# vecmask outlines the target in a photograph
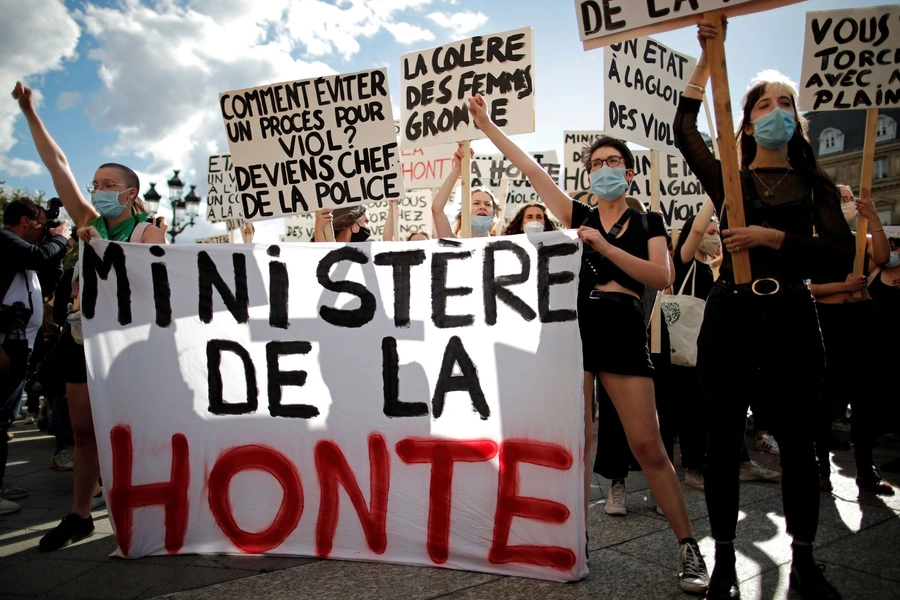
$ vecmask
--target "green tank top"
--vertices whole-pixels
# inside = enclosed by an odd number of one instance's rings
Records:
[[[106,224],[105,217],[99,216],[88,223],[88,226],[93,226],[103,239],[120,242],[129,242],[132,234],[137,224],[145,221],[149,215],[146,213],[141,213],[132,216],[109,229]]]

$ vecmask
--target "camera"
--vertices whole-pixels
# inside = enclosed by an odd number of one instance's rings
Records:
[[[33,312],[26,307],[24,303],[20,301],[16,301],[9,305],[0,305],[0,329],[5,335],[7,341],[27,341],[26,332],[27,326]]]
[[[56,197],[50,199],[45,211],[47,218],[46,224],[44,226],[44,232],[42,242],[45,243],[51,238],[50,230],[58,227],[63,223],[59,218],[60,209],[62,208],[62,203],[60,199]]]

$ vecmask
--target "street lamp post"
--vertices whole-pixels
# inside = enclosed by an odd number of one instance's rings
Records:
[[[173,222],[168,230],[171,242],[175,244],[175,238],[187,228],[193,226],[198,215],[201,198],[195,194],[195,185],[191,185],[187,196],[182,197],[185,184],[179,178],[179,170],[174,170],[174,176],[167,181],[169,192],[169,199],[173,213]],[[155,215],[158,209],[162,198],[155,188],[155,183],[151,182],[150,188],[144,195],[144,201],[150,213]]]

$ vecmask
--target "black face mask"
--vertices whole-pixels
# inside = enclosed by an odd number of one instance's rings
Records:
[[[369,227],[359,226],[359,232],[351,232],[350,241],[356,243],[360,242],[364,242],[371,236],[371,231]]]

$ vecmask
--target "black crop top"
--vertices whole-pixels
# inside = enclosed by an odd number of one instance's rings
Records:
[[[804,176],[796,171],[779,168],[759,168],[754,171],[742,170],[741,179],[746,225],[757,225],[783,231],[784,237],[780,251],[764,246],[749,249],[752,278],[772,277],[784,281],[799,281],[805,279],[828,281],[837,269],[842,269],[848,260],[852,262],[855,251],[854,238],[841,210],[838,189],[824,178]],[[673,132],[677,146],[713,201],[718,212],[721,216],[725,194],[720,162],[713,156],[697,129],[697,117],[701,100],[681,97],[673,125]],[[722,279],[733,280],[731,253],[725,252],[720,273]],[[722,229],[727,229],[727,211],[722,220]],[[775,194],[770,198],[764,197],[768,188]]]
[[[579,293],[587,293],[597,284],[603,284],[613,281],[639,295],[643,294],[645,286],[628,275],[612,262],[585,245],[580,276]],[[632,255],[645,260],[649,260],[648,239],[666,235],[665,227],[662,217],[656,213],[647,213],[647,231],[643,226],[643,215],[633,209],[627,208],[630,215],[626,229],[616,238],[609,243]],[[585,225],[599,230],[602,234],[608,235],[601,224],[597,207],[590,207],[579,201],[573,200],[572,217],[571,226],[575,228]]]

